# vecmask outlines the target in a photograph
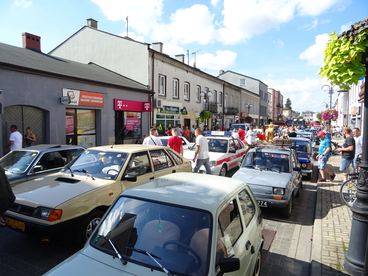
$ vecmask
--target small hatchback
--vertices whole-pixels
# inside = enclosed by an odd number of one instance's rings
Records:
[[[202,276],[207,275],[222,275],[228,273],[232,275],[259,275],[263,240],[261,232],[262,224],[261,212],[252,193],[246,184],[242,181],[227,178],[225,182],[223,177],[209,175],[196,175],[195,179],[191,173],[180,173],[161,177],[143,185],[124,191],[105,215],[84,248],[47,273],[49,275],[194,275]]]

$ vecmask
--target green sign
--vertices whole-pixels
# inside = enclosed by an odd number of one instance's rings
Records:
[[[160,113],[171,114],[179,114],[180,112],[179,107],[171,106],[162,106],[164,107],[160,108]]]

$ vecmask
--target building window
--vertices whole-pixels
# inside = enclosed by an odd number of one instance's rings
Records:
[[[228,102],[227,104],[228,96],[226,93],[224,99],[224,104],[225,108],[228,107]]]
[[[218,96],[218,100],[219,106],[222,106],[223,102],[223,92],[219,92]]]
[[[190,84],[189,82],[185,82],[184,85],[184,100],[190,101]]]
[[[201,86],[199,85],[197,85],[197,103],[200,103],[201,101]]]
[[[96,110],[78,109],[71,109],[67,108],[66,111],[66,118],[65,122],[66,122],[65,128],[66,134],[66,143],[69,144],[80,145],[86,147],[91,147],[96,145]]]
[[[217,97],[217,92],[215,89],[213,92],[213,101],[216,105],[217,103],[217,99],[218,95]]]
[[[159,77],[159,88],[158,95],[162,96],[166,96],[166,76],[160,74]]]
[[[178,99],[179,99],[179,80],[177,79],[173,79],[173,98]]]

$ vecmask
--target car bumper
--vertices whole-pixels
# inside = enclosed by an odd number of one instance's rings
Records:
[[[257,201],[260,207],[265,207],[278,208],[282,208],[286,207],[289,203],[289,198],[277,200],[275,199],[262,197],[262,196],[255,195]]]

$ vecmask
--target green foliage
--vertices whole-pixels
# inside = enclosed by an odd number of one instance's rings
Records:
[[[319,122],[321,122],[321,113],[320,112],[316,114],[316,116]]]
[[[368,47],[368,41],[367,28],[354,36],[339,36],[335,33],[330,34],[330,40],[324,51],[324,65],[320,70],[319,74],[330,81],[332,85],[336,85],[343,89],[348,90],[352,84],[356,84],[361,77],[365,76],[366,67],[363,60],[363,56]]]
[[[288,109],[292,109],[291,104],[292,104],[290,98],[288,98],[286,99],[285,108]]]
[[[200,114],[199,119],[200,117],[201,122],[203,122],[207,120],[210,120],[211,119],[213,114],[211,113],[213,112],[207,111],[202,111]]]

